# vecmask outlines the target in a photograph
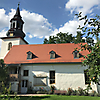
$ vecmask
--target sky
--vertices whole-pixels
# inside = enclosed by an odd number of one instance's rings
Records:
[[[24,26],[23,31],[24,31],[26,35],[25,40],[28,41],[29,44],[43,44],[44,38],[48,38],[51,35],[55,35],[60,32],[66,33],[69,32],[69,34],[73,34],[74,37],[76,34],[77,28],[78,26],[83,24],[83,22],[78,20],[75,16],[76,13],[82,12],[82,15],[88,15],[89,18],[93,17],[97,14],[100,15],[100,0],[0,0],[0,37],[6,37],[6,34],[9,29],[10,25],[10,20],[15,14],[19,1],[20,3],[20,7],[19,5],[20,11],[20,13],[24,22],[25,22],[23,28]],[[0,48],[1,46],[1,39],[0,41]]]

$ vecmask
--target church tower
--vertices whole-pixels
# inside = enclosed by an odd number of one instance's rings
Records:
[[[23,22],[21,15],[20,14],[19,3],[16,11],[16,12],[14,16],[10,21],[10,28],[7,33],[7,35],[6,33],[7,37],[3,37],[1,38],[2,40],[1,50],[0,59],[4,59],[4,58],[13,45],[14,45],[28,44],[28,43],[25,39],[24,41],[25,33],[23,32],[23,28],[24,20]]]
[[[19,5],[18,3],[18,9],[17,7],[16,13],[12,19],[10,21],[11,23],[10,28],[7,33],[7,37],[19,37],[24,38],[25,37],[25,33],[23,32],[23,28],[24,20],[23,22],[22,18],[20,14]]]

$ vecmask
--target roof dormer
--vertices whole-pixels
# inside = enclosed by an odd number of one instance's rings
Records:
[[[33,53],[30,51],[28,51],[27,54],[27,58],[28,60],[33,59]]]
[[[72,51],[74,52],[72,53],[74,57],[75,58],[79,58],[80,54],[79,55],[79,51],[75,50],[76,51]]]
[[[52,51],[49,52],[50,56],[50,59],[55,59],[56,57],[56,52],[52,50]]]

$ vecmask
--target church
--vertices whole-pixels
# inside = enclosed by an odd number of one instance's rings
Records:
[[[24,39],[25,35],[25,34],[23,31],[23,26],[24,22],[21,17],[20,12],[19,5],[14,16],[10,21],[10,28],[7,33],[7,37],[3,37],[1,38],[2,40],[1,50],[0,59],[4,59],[5,65],[6,63],[8,68],[9,74],[9,81],[11,84],[11,90],[15,92],[22,93],[27,93],[30,88],[33,90],[38,90],[42,87],[46,90],[50,90],[50,86],[55,86],[56,89],[65,90],[69,89],[67,88],[78,89],[78,87],[80,87],[85,89],[88,84],[87,80],[88,80],[87,76],[86,75],[86,70],[85,72],[86,67],[82,66],[82,59],[84,59],[80,57],[83,55],[87,55],[88,53],[88,51],[81,51],[80,53],[74,49],[80,47],[79,44],[70,43],[58,44],[30,44]],[[97,87],[96,84],[93,84],[91,83],[93,90],[97,91]]]

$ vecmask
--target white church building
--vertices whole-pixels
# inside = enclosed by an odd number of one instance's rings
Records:
[[[12,91],[16,91],[20,93],[27,93],[28,89],[31,88],[34,90],[39,88],[42,87],[48,90],[49,90],[51,85],[53,85],[57,88],[55,89],[66,90],[69,88],[78,89],[78,87],[85,88],[90,83],[86,82],[88,81],[88,78],[85,71],[86,67],[82,66],[82,60],[81,56],[89,54],[88,53],[88,51],[83,51],[79,53],[78,51],[75,51],[76,46],[78,48],[80,47],[79,44],[70,43],[58,44],[28,44],[28,42],[24,39],[25,35],[25,34],[23,31],[23,26],[24,22],[20,14],[19,5],[16,11],[16,12],[16,13],[12,19],[10,20],[11,26],[10,24],[10,28],[7,33],[7,37],[0,38],[2,39],[2,43],[1,50],[0,59],[4,59],[4,61],[7,65],[9,69],[9,82],[11,83],[11,87]],[[95,83],[94,86],[91,82],[91,86],[93,87],[93,90],[97,91],[97,86]]]

